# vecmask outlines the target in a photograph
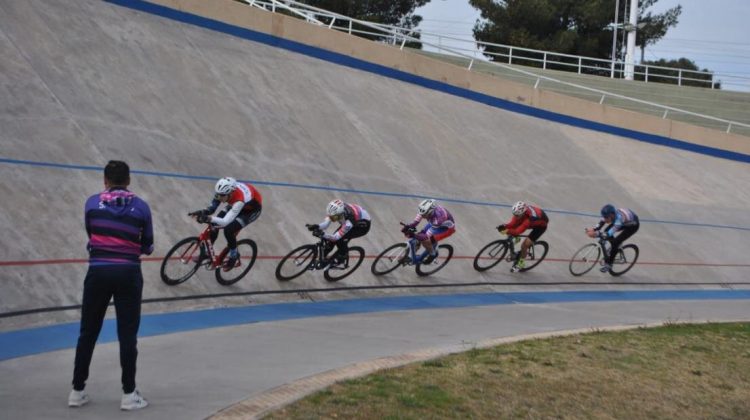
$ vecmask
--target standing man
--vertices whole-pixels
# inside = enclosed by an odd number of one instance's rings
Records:
[[[76,351],[73,384],[68,403],[70,407],[81,407],[89,402],[90,398],[84,390],[94,349],[110,300],[114,297],[120,353],[121,377],[123,392],[120,409],[125,410],[134,410],[146,407],[148,403],[136,389],[135,380],[137,352],[137,334],[139,330],[143,281],[140,263],[140,255],[153,253],[153,234],[151,213],[148,204],[127,189],[130,182],[129,167],[124,161],[109,161],[104,170],[104,191],[89,198],[85,205],[85,225],[89,240],[87,247],[90,255],[88,271],[84,283],[80,331]]]

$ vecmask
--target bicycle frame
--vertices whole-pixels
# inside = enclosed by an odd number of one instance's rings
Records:
[[[200,252],[201,247],[205,248],[210,264],[209,269],[213,269],[220,267],[227,251],[226,249],[219,255],[216,254],[211,240],[211,235],[212,231],[222,229],[208,225],[203,231],[199,236],[197,247],[193,248],[193,247],[188,248],[180,258],[182,261],[185,258],[193,258],[196,251]]]

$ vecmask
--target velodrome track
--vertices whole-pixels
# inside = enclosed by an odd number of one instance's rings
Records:
[[[0,328],[8,333],[52,324],[49,333],[68,334],[60,340],[37,338],[37,344],[13,343],[30,354],[70,346],[74,339],[86,254],[81,210],[86,197],[102,188],[101,166],[109,159],[125,159],[134,171],[132,188],[150,203],[155,219],[156,249],[153,260],[144,261],[145,326],[161,324],[157,314],[218,307],[280,308],[268,304],[411,296],[421,302],[431,295],[526,292],[543,294],[529,301],[505,298],[525,305],[498,305],[478,298],[449,316],[438,310],[372,314],[372,336],[362,327],[370,317],[359,315],[282,322],[279,318],[246,318],[255,324],[232,327],[200,320],[201,311],[180,328],[160,325],[154,334],[174,334],[143,339],[139,380],[163,402],[150,414],[169,416],[180,402],[159,379],[183,362],[195,367],[207,352],[213,362],[165,381],[210,383],[218,390],[203,396],[196,387],[183,385],[198,419],[245,396],[311,374],[365,360],[471,340],[562,329],[683,319],[747,319],[750,189],[748,163],[655,145],[527,116],[359,69],[340,65],[277,45],[263,37],[239,37],[105,2],[93,1],[13,0],[0,4],[0,132],[1,252]],[[373,230],[360,243],[371,257],[400,238],[397,222],[411,218],[421,197],[438,197],[456,216],[459,231],[449,239],[461,256],[437,275],[423,280],[407,269],[382,279],[371,277],[368,259],[358,273],[336,284],[326,284],[319,272],[309,274],[281,285],[272,275],[279,258],[295,246],[312,241],[303,223],[321,220],[326,203],[336,196],[365,206],[373,217]],[[248,277],[232,287],[220,287],[206,271],[177,287],[166,287],[158,278],[158,259],[179,239],[199,232],[184,213],[205,206],[216,178],[228,175],[256,183],[264,196],[264,214],[242,234],[257,240],[261,257]],[[567,260],[586,240],[582,228],[596,222],[595,213],[605,201],[635,209],[644,223],[634,240],[641,247],[641,264],[619,280],[595,274],[575,279],[567,273]],[[479,275],[469,261],[480,247],[498,236],[491,228],[509,217],[509,205],[519,199],[534,201],[550,211],[551,225],[544,238],[551,244],[550,261],[523,275],[512,275],[503,267]],[[38,406],[23,388],[48,383],[41,399],[59,410],[63,405],[73,358],[70,349],[2,362],[1,405],[21,413]],[[117,397],[115,352],[98,350],[92,375],[98,387]],[[238,346],[274,337],[264,354],[222,354],[213,341],[239,334]],[[446,305],[384,304],[361,302],[362,312],[374,306],[388,310],[439,308]],[[548,298],[559,292],[598,291],[574,304]],[[230,378],[219,361],[241,361],[244,371]],[[468,329],[455,316],[499,320]],[[441,324],[432,336],[420,321],[427,314]],[[414,333],[419,339],[386,339],[395,321],[402,338]],[[149,348],[163,367],[148,373]],[[348,351],[327,349],[324,342],[339,342]],[[667,293],[648,299],[636,299],[645,291]],[[189,325],[224,328],[189,332]],[[304,355],[280,352],[304,345]],[[596,303],[617,296],[628,303]],[[40,348],[38,342],[57,343],[60,347]],[[62,416],[41,410],[37,418]],[[290,309],[307,315],[332,313]],[[29,374],[30,365],[49,367]],[[194,341],[200,349],[185,350]],[[264,370],[266,381],[254,376]]]

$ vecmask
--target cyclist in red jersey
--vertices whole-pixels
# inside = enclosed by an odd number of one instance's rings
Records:
[[[240,230],[257,219],[261,213],[262,207],[262,196],[254,186],[248,183],[241,183],[230,177],[224,177],[216,182],[214,198],[208,208],[194,212],[194,216],[199,223],[210,223],[215,226],[224,227],[224,233],[229,249],[228,257],[225,261],[223,269],[227,271],[235,266],[240,257],[237,248],[236,237]],[[227,203],[227,207],[215,216],[211,216],[222,203]],[[210,233],[212,243],[217,239],[219,230],[215,230]],[[202,250],[199,261],[207,257],[206,251]]]
[[[504,231],[510,236],[517,236],[529,229],[533,229],[523,242],[519,253],[511,269],[511,272],[517,272],[525,267],[525,258],[529,249],[535,241],[539,239],[546,230],[549,222],[547,214],[540,207],[519,201],[512,208],[512,218],[506,223],[496,227],[501,233]]]

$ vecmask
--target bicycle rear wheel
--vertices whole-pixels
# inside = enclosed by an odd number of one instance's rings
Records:
[[[343,279],[355,271],[360,266],[364,259],[364,249],[358,246],[348,247],[348,254],[345,261],[336,265],[329,265],[324,271],[324,276],[328,281],[333,282]]]
[[[408,246],[404,243],[397,243],[385,249],[373,262],[371,269],[372,273],[377,276],[387,274],[393,271],[397,268],[402,265],[402,259],[409,256]]]
[[[601,256],[601,250],[598,244],[590,243],[579,249],[574,255],[570,261],[569,265],[569,269],[572,275],[576,276],[580,276],[590,271],[596,264]]]
[[[427,276],[435,273],[440,270],[449,262],[452,257],[453,253],[453,247],[448,244],[438,244],[438,257],[429,264],[420,264],[416,265],[416,271],[419,276]]]
[[[294,279],[304,273],[316,259],[317,247],[316,245],[308,244],[299,247],[293,250],[282,259],[276,269],[276,278],[281,281],[286,281]]]
[[[252,240],[248,239],[244,239],[237,242],[237,248],[240,258],[232,269],[224,271],[223,267],[220,267],[215,270],[215,276],[218,283],[222,285],[230,285],[236,283],[246,275],[253,266],[257,256],[257,244]],[[222,253],[225,259],[227,253]]]
[[[527,253],[527,257],[525,260],[525,267],[518,271],[525,272],[531,270],[542,262],[548,253],[549,247],[548,243],[544,241],[536,241],[529,249]]]
[[[507,252],[508,248],[506,239],[499,239],[488,244],[479,251],[475,258],[473,263],[474,269],[481,272],[489,269],[495,266],[503,260]]]
[[[627,244],[619,248],[613,262],[612,267],[609,272],[613,276],[619,276],[625,273],[631,269],[637,260],[639,255],[639,248],[634,244]]]
[[[197,270],[200,264],[192,259],[200,255],[200,243],[198,237],[188,237],[178,242],[168,251],[162,262],[160,270],[160,277],[165,284],[172,286],[182,283],[189,279]]]

